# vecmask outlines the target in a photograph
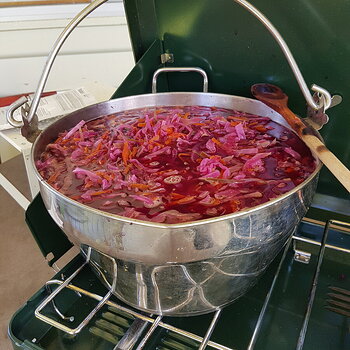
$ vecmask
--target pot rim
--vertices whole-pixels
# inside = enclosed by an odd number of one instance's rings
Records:
[[[317,165],[313,173],[305,180],[300,184],[291,190],[269,201],[253,207],[229,214],[215,217],[192,221],[188,221],[183,223],[171,224],[158,223],[130,218],[106,212],[81,203],[70,198],[58,191],[46,182],[39,173],[35,164],[34,155],[34,151],[38,142],[44,133],[46,129],[41,133],[37,138],[33,144],[31,150],[31,161],[36,175],[41,185],[45,186],[49,191],[53,192],[61,199],[80,208],[92,213],[97,214],[106,218],[120,221],[131,225],[136,224],[143,226],[153,227],[163,229],[171,229],[184,228],[207,224],[211,224],[216,222],[238,218],[238,217],[253,213],[259,210],[273,205],[287,198],[300,190],[315,178],[322,167],[322,163],[316,155],[311,151],[317,163]],[[214,93],[192,92],[165,92],[167,93],[147,94],[143,94],[124,97],[106,101],[91,105],[77,110],[68,114],[51,124],[48,128],[59,122],[63,119],[68,118],[73,114],[90,108],[96,106],[116,100],[126,100],[133,99],[140,96],[145,97],[151,96],[154,97],[158,96],[182,94],[193,95],[211,95],[225,97],[236,97],[263,103],[257,100],[245,97],[233,95]],[[319,133],[313,129],[319,138],[321,137]],[[275,114],[275,111],[271,109]],[[95,119],[93,118],[88,121]],[[294,131],[289,127],[290,130]]]

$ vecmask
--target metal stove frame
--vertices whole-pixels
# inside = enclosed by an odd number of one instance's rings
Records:
[[[63,281],[55,279],[47,282],[46,287],[50,294],[35,310],[35,316],[44,322],[61,330],[71,335],[77,335],[89,322],[102,307],[105,304],[117,309],[134,317],[135,320],[121,340],[117,344],[114,349],[132,349],[134,345],[138,343],[136,350],[142,350],[151,336],[158,327],[163,328],[195,341],[199,343],[199,350],[204,350],[208,345],[214,349],[227,350],[235,350],[224,345],[211,341],[210,338],[219,320],[222,309],[216,310],[208,327],[204,337],[200,336],[179,328],[173,326],[162,321],[162,316],[146,315],[142,314],[134,309],[120,305],[115,302],[109,300],[117,280],[113,281],[112,287],[104,297],[81,288],[70,283],[89,262],[92,248],[88,248],[85,261],[79,268]],[[327,244],[329,230],[333,224],[348,231],[350,230],[350,223],[334,220],[328,220],[324,227],[322,239],[321,243],[310,239],[294,235],[289,239],[285,247],[280,261],[265,299],[248,346],[246,350],[254,350],[267,308],[282,267],[291,244],[293,244],[294,255],[294,259],[303,263],[307,263],[311,255],[297,249],[296,244],[299,241],[315,245],[320,247],[317,257],[317,262],[312,283],[309,291],[308,302],[305,312],[302,327],[299,334],[296,350],[302,350],[304,343],[307,330],[318,283],[318,280],[324,255],[326,248],[332,249],[346,253],[350,253],[350,249],[343,248],[338,246]],[[51,302],[54,309],[61,319],[65,320],[67,319],[74,320],[74,317],[66,317],[59,311],[53,300],[65,287],[75,292],[79,295],[83,295],[95,299],[99,303],[95,307],[75,329],[70,328],[40,312]],[[51,293],[49,286],[52,285],[60,285]],[[148,325],[150,325],[150,327],[143,337],[139,339]],[[346,231],[341,231],[342,234],[347,234]],[[115,270],[116,266],[113,260]]]

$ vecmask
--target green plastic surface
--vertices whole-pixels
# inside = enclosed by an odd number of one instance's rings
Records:
[[[46,259],[50,267],[73,246],[64,233],[56,224],[51,217],[45,207],[40,194],[38,194],[30,204],[26,211],[25,218],[27,224],[43,255]]]
[[[290,107],[301,116],[305,116],[305,102],[289,66],[276,42],[259,21],[232,0],[179,0],[175,1],[161,0],[127,0],[125,6],[134,52],[137,63],[135,68],[125,82],[132,85],[123,84],[114,97],[150,92],[150,78],[154,70],[161,66],[160,57],[147,51],[156,41],[161,42],[162,51],[174,54],[174,63],[167,66],[197,66],[205,69],[209,77],[209,91],[246,96],[250,96],[250,85],[259,82],[268,82],[279,86],[290,96]],[[350,116],[350,64],[350,28],[348,21],[350,14],[350,1],[344,0],[334,2],[323,0],[277,0],[279,1],[252,0],[251,3],[264,13],[281,33],[291,50],[309,87],[315,83],[329,90],[330,94],[339,94],[343,96],[343,102],[329,111],[330,121],[321,131],[327,146],[350,168]],[[318,192],[332,196],[350,199],[349,195],[327,169],[322,169]],[[172,74],[168,76],[168,91],[200,91],[200,80]],[[142,73],[134,80],[136,72]]]
[[[155,40],[150,46],[142,58],[137,63],[119,87],[118,89],[112,97],[112,98],[123,97],[132,95],[136,95],[148,93],[151,93],[151,82],[153,73],[158,67],[157,62],[163,50],[162,43],[160,40]]]

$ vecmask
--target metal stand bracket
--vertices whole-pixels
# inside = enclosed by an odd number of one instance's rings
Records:
[[[70,284],[70,283],[89,262],[91,254],[92,249],[90,246],[88,249],[86,261],[71,275],[52,293],[39,305],[35,311],[35,316],[39,319],[67,333],[71,335],[75,335],[79,333],[89,322],[108,300],[112,294],[112,292],[115,288],[116,284],[116,277],[114,280],[110,289],[107,294],[103,297],[95,307],[84,319],[76,328],[72,328],[68,327],[53,319],[41,313],[41,312],[60,292]],[[117,273],[117,267],[114,259],[109,257],[113,261],[114,273],[115,277]],[[66,318],[59,312],[57,312],[57,308],[55,304],[53,304],[56,311],[61,318]]]

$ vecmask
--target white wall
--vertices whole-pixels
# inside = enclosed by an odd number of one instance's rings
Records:
[[[45,91],[68,89],[83,86],[87,83],[97,81],[107,86],[117,87],[132,68],[134,64],[126,21],[121,2],[102,5],[96,14],[85,19],[73,32],[67,40],[55,62],[46,86]],[[78,13],[84,5],[63,5],[58,6],[12,9],[0,10],[0,97],[10,95],[35,91],[38,82],[48,54],[53,44],[71,17]]]

